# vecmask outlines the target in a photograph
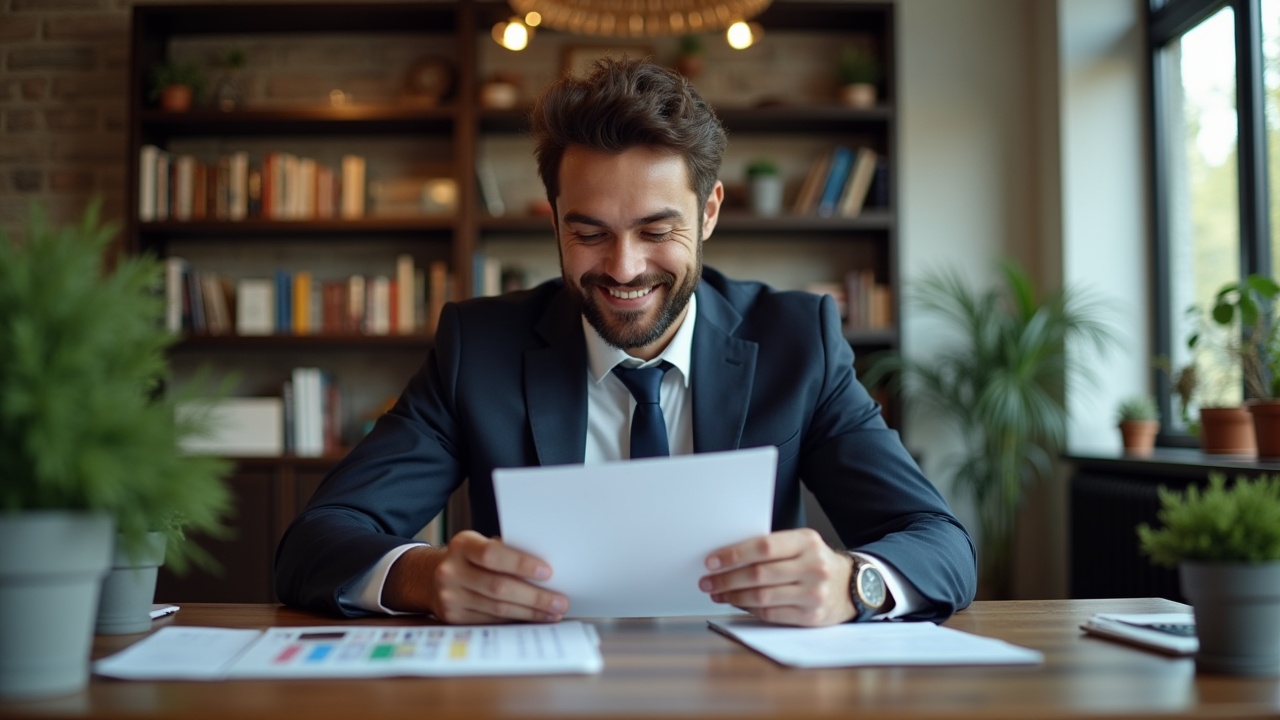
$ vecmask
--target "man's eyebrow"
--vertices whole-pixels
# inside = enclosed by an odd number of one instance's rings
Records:
[[[641,226],[665,220],[683,220],[684,216],[677,208],[666,208],[659,211],[638,219],[634,221],[632,227]],[[571,211],[566,213],[563,219],[565,223],[583,224],[598,227],[609,227],[604,220],[575,211]]]

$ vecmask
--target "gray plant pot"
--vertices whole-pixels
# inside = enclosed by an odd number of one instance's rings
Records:
[[[96,632],[100,634],[127,634],[145,632],[151,628],[150,610],[154,598],[159,566],[163,565],[166,547],[166,536],[159,532],[150,532],[136,557],[130,557],[121,546],[118,537],[110,571],[103,580],[102,591],[97,613]]]
[[[1197,669],[1204,672],[1251,676],[1280,676],[1280,562],[1255,564],[1192,562],[1180,563],[1180,581],[1182,592],[1194,607],[1200,648],[1196,656]]]
[[[74,693],[87,687],[94,617],[102,578],[109,568],[115,521],[107,514],[58,511],[32,511],[13,514],[0,513],[0,639],[0,698],[31,698]]]
[[[749,190],[750,206],[753,213],[760,216],[771,217],[779,215],[782,209],[783,189],[783,182],[781,177],[777,175],[758,175],[749,180]]]

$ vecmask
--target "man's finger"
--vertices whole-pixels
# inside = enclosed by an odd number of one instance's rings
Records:
[[[450,545],[456,545],[460,537],[463,541],[460,549],[468,562],[490,571],[497,573],[538,580],[545,580],[551,578],[552,570],[548,564],[538,558],[505,545],[500,539],[484,537],[471,531],[464,531],[451,540]],[[469,532],[468,537],[462,537]]]
[[[808,549],[815,547],[815,543],[823,543],[819,533],[808,528],[774,532],[716,550],[709,554],[706,560],[706,569],[717,572],[762,562],[796,557]]]

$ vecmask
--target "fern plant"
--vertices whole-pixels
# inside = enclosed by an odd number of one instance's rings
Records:
[[[1114,342],[1114,333],[1102,318],[1105,308],[1100,300],[1068,289],[1039,295],[1025,271],[1009,261],[1002,266],[1004,286],[984,292],[972,289],[958,272],[935,273],[921,280],[909,299],[916,306],[945,320],[958,333],[952,345],[935,355],[913,360],[894,352],[877,357],[862,379],[869,387],[891,380],[901,391],[906,401],[938,412],[961,436],[964,448],[952,464],[956,490],[968,496],[978,516],[982,581],[996,598],[1010,595],[1013,538],[1016,516],[1030,484],[1048,474],[1065,441],[1067,414],[1060,395],[1069,375],[1088,380],[1087,369],[1067,356],[1067,345],[1077,339],[1091,343],[1101,351]]]
[[[12,240],[0,230],[0,479],[0,513],[58,509],[106,512],[114,517],[126,551],[137,554],[150,530],[164,531],[173,542],[181,539],[182,528],[218,535],[231,502],[223,480],[231,465],[222,459],[184,455],[179,446],[183,439],[206,431],[201,416],[176,416],[177,393],[163,392],[168,370],[166,350],[175,338],[163,327],[162,265],[151,257],[125,257],[106,271],[108,247],[117,229],[99,221],[99,204],[93,203],[78,226],[53,227],[35,206],[23,241]],[[182,571],[191,559],[207,565],[209,558],[191,543],[169,542],[168,563]]]
[[[1160,508],[1157,517],[1161,527],[1155,528],[1144,522],[1137,529],[1141,550],[1157,565],[1175,567],[1183,561],[1258,563],[1280,561],[1280,476],[1262,476],[1252,480],[1239,476],[1229,488],[1224,475],[1215,472],[1204,489],[1191,486],[1183,493],[1163,487],[1159,489]]]

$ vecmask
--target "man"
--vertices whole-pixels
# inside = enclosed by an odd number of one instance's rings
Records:
[[[631,455],[632,393],[616,367],[666,367],[660,375],[661,441],[673,455],[770,445],[779,448],[772,533],[711,552],[699,587],[716,600],[773,623],[815,626],[880,616],[942,620],[971,601],[976,585],[974,545],[934,487],[924,478],[853,373],[853,358],[832,299],[729,280],[702,264],[702,244],[715,230],[724,193],[717,176],[726,143],[723,127],[683,78],[648,62],[603,60],[586,79],[563,78],[546,91],[532,113],[538,169],[551,203],[563,278],[523,292],[447,305],[433,348],[393,409],[329,475],[283,538],[277,556],[277,592],[285,603],[347,615],[375,612],[429,612],[447,622],[556,621],[571,611],[571,599],[538,585],[555,571],[546,562],[502,544],[491,482],[493,468],[623,460]],[[473,526],[439,549],[407,540],[433,516],[468,477]],[[800,480],[815,494],[851,553],[835,551],[802,524]]]

